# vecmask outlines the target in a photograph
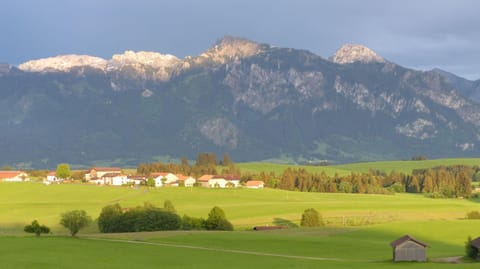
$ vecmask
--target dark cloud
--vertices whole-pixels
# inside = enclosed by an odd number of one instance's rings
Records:
[[[305,0],[292,1],[282,0],[189,0],[167,1],[141,0],[134,1],[120,0],[16,0],[3,2],[0,11],[0,32],[3,36],[0,45],[0,61],[18,64],[26,60],[70,53],[87,54],[108,58],[125,50],[148,50],[174,54],[178,56],[197,55],[212,45],[217,39],[226,34],[244,37],[278,46],[307,49],[326,58],[344,43],[357,43],[366,45],[384,57],[405,66],[420,69],[437,67],[474,79],[480,78],[480,24],[480,17],[476,14],[480,8],[480,1],[468,0],[404,0],[400,1],[370,0],[364,1],[348,0],[327,1]]]

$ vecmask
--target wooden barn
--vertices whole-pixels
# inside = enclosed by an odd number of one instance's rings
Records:
[[[428,246],[427,244],[416,239],[408,235],[406,235],[394,241],[390,244],[393,249],[393,261],[397,262],[398,261],[416,261],[423,262],[427,260],[426,255],[426,249]]]
[[[477,239],[472,240],[471,245],[471,246],[477,250],[477,255],[476,259],[479,260],[480,260],[480,237],[475,238]]]

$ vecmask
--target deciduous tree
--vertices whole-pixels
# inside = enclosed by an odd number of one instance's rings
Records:
[[[75,236],[80,230],[88,226],[92,221],[91,217],[87,215],[87,213],[83,210],[71,210],[73,211],[68,211],[61,214],[61,217],[60,224],[66,228],[70,231],[71,236]]]
[[[37,236],[39,236],[43,233],[47,234],[50,233],[50,228],[44,225],[40,225],[37,220],[33,220],[31,224],[24,227],[24,231],[28,233],[33,233]]]

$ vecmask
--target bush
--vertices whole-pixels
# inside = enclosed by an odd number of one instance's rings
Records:
[[[226,216],[224,212],[221,208],[214,206],[210,212],[206,221],[206,226],[207,230],[224,230],[229,231],[233,230],[233,226],[226,218]]]
[[[158,208],[146,202],[143,207],[141,206],[134,208],[124,212],[119,204],[111,205],[104,207],[98,219],[99,230],[104,233],[127,232],[154,231],[169,230],[176,230],[180,229],[182,222],[181,218],[173,212],[169,212],[162,208]]]
[[[478,211],[470,211],[472,212],[468,212],[467,215],[467,219],[480,219],[480,212]]]
[[[24,227],[24,231],[28,233],[33,233],[37,236],[39,236],[43,233],[47,234],[50,233],[50,228],[44,225],[40,225],[37,220],[33,220],[31,224]]]
[[[182,219],[182,229],[185,230],[205,230],[206,228],[206,220],[202,218],[197,218],[184,215]]]
[[[83,210],[71,210],[73,211],[68,211],[62,214],[61,217],[60,224],[66,228],[70,231],[71,236],[75,236],[80,230],[86,227],[92,222],[91,217],[87,215],[87,213]]]
[[[121,207],[118,203],[113,205],[108,205],[103,208],[98,219],[98,225],[100,232],[104,233],[108,233],[122,230],[121,225],[121,218],[123,213]]]
[[[479,252],[478,254],[478,249],[472,246],[472,237],[471,239],[470,235],[465,243],[465,246],[466,256],[472,259],[477,259]]]
[[[323,226],[324,224],[322,219],[320,215],[315,209],[311,208],[307,209],[306,209],[302,215],[301,222],[301,226],[306,227],[316,227]]]

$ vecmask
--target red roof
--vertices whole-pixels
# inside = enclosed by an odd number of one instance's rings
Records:
[[[23,173],[26,173],[22,171],[0,171],[0,178],[12,178],[17,176]]]
[[[180,174],[176,174],[176,175],[178,179],[178,181],[184,181],[189,178],[191,178],[191,176],[187,176]]]
[[[259,186],[264,185],[264,182],[262,181],[258,181],[253,180],[246,182],[246,186]]]
[[[198,177],[198,181],[202,181],[205,182],[215,177],[213,176],[215,175],[205,175],[201,176],[199,179]]]
[[[54,171],[50,172],[46,175],[49,176],[56,176],[56,172]]]
[[[161,176],[164,177],[168,175],[169,174],[171,173],[165,172],[156,172],[149,174],[153,177],[157,177]]]
[[[214,178],[212,179],[224,179],[228,181],[235,180],[240,180],[240,177],[236,175],[217,175],[212,177]]]
[[[102,178],[107,177],[114,177],[122,175],[119,173],[107,173],[103,175]]]
[[[412,241],[418,244],[423,246],[424,247],[428,247],[428,245],[427,244],[412,237],[408,235],[405,235],[400,238],[390,243],[391,247],[395,248],[403,243],[408,241]]]
[[[99,171],[121,171],[121,168],[119,167],[92,167],[91,170],[94,170],[98,172]]]

